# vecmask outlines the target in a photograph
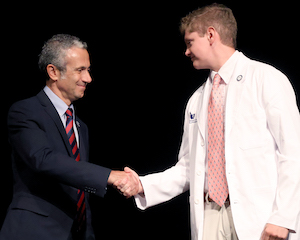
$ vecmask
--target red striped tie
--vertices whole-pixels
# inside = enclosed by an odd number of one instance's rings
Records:
[[[77,214],[75,218],[74,225],[74,230],[78,233],[84,230],[86,217],[85,194],[83,190],[78,189],[77,211]],[[67,119],[66,124],[66,132],[68,136],[69,142],[71,146],[72,150],[72,152],[76,161],[80,161],[80,155],[76,140],[76,139],[73,127],[73,111],[70,107],[66,112]]]

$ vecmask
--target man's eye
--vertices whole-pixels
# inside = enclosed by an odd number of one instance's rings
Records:
[[[186,44],[187,47],[191,47],[192,43],[191,45],[191,41],[187,41]]]

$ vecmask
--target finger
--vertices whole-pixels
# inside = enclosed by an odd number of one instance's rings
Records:
[[[126,196],[127,199],[130,198],[135,195],[131,188],[128,188],[126,192],[125,191],[124,196]]]
[[[128,178],[127,176],[126,178],[122,179],[119,185],[122,189],[126,184],[128,184],[129,179]]]
[[[137,187],[136,184],[137,184],[134,179],[129,179],[131,180],[128,180],[127,184],[122,187],[121,191],[125,193],[127,195],[128,195],[132,196],[134,192],[135,192]]]
[[[125,186],[119,189],[119,191],[123,192],[121,193],[126,193],[126,192],[129,187],[130,186],[126,185]]]
[[[271,239],[268,234],[267,234],[265,230],[263,232],[260,240],[270,240]]]
[[[133,174],[129,173],[129,171],[131,171],[129,168],[126,168],[127,174],[128,174],[126,179],[122,179],[124,180],[120,183],[118,181],[118,190],[124,194],[124,196],[130,197],[134,195],[138,194],[140,182],[139,178],[134,176]],[[133,171],[131,172],[133,172],[136,173]]]
[[[118,187],[121,182],[121,180],[119,180],[115,181],[112,185],[113,187],[118,188]]]
[[[132,185],[133,184],[131,180],[127,179],[124,179],[120,185],[119,185],[118,189],[124,193],[124,192],[128,191],[128,190]]]
[[[137,184],[132,184],[134,185],[131,185],[127,188],[126,193],[128,195],[133,196],[138,194],[138,192],[139,188]]]
[[[126,192],[127,187],[125,186],[127,185],[121,182],[118,186],[115,187],[117,190],[123,193],[125,190]]]
[[[129,196],[130,196],[131,189],[129,186],[124,192],[124,196],[128,197]]]

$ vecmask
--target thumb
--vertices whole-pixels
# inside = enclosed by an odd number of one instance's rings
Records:
[[[124,170],[125,173],[129,173],[133,174],[133,176],[137,179],[139,179],[139,175],[133,170],[128,167],[125,167]]]
[[[128,173],[135,172],[128,167],[125,167],[124,170],[127,174]]]

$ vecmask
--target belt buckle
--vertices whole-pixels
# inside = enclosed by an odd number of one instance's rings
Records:
[[[209,197],[209,193],[207,192],[208,193],[204,193],[204,202],[211,202],[209,203],[214,202],[216,202],[214,200]],[[227,198],[224,203],[224,204],[227,203],[225,204],[230,204],[230,201],[229,194]]]

